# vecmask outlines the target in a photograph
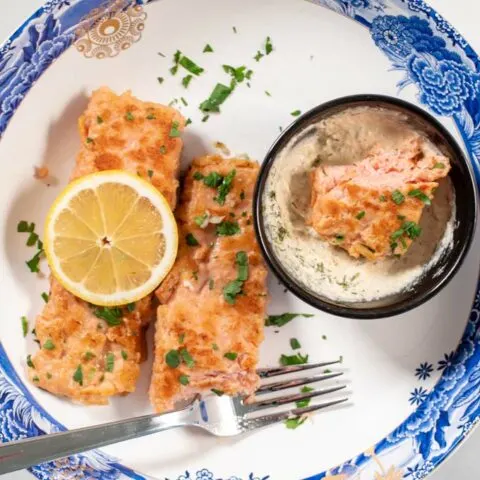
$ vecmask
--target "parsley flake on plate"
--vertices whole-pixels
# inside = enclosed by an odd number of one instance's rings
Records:
[[[224,357],[232,361],[236,360],[238,356],[239,355],[235,352],[228,352],[224,354]]]
[[[223,104],[228,97],[232,92],[232,88],[220,83],[217,83],[209,97],[205,101],[201,103],[199,107],[202,112],[207,113],[215,113],[220,112],[220,105]]]
[[[179,137],[181,134],[180,130],[178,129],[179,125],[179,122],[177,121],[173,121],[171,127],[169,134],[169,137],[172,138]]]
[[[295,417],[285,420],[285,424],[288,429],[295,429],[302,425],[306,420],[307,417]]]
[[[281,327],[285,325],[295,318],[300,316],[302,317],[309,318],[314,316],[313,314],[291,313],[284,313],[277,315],[271,315],[266,318],[265,322],[265,326],[270,326]]]
[[[47,339],[44,344],[43,347],[43,349],[48,350],[53,350],[55,349],[55,345],[51,339]]]
[[[290,345],[293,350],[302,348],[301,347],[301,345],[297,338],[291,338],[290,341]]]
[[[23,337],[26,337],[28,333],[28,329],[29,325],[28,320],[26,316],[22,316],[21,319],[22,329]]]
[[[299,365],[308,363],[308,355],[303,355],[300,353],[298,353],[294,355],[286,355],[282,354],[279,360],[280,364],[284,366],[295,365]]]
[[[179,378],[179,383],[184,386],[188,385],[189,383],[189,376],[187,375],[180,375]]]
[[[206,44],[203,50],[203,53],[210,53],[214,52],[214,51],[210,44]]]

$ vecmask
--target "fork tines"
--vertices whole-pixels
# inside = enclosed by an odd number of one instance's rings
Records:
[[[346,384],[336,384],[320,389],[310,389],[306,391],[268,398],[264,400],[254,399],[249,403],[244,402],[242,406],[245,413],[249,414],[264,409],[290,404],[294,404],[298,406],[289,410],[265,415],[260,417],[246,419],[244,426],[248,430],[275,423],[294,417],[301,417],[319,410],[348,401],[347,397],[334,398],[320,404],[308,405],[308,401],[312,399],[337,392],[346,388]],[[328,372],[305,377],[289,379],[261,385],[255,393],[255,397],[266,394],[329,380],[342,376],[343,372]],[[283,367],[265,368],[257,370],[258,375],[262,378],[276,377],[341,363],[340,360],[310,364],[296,365]]]

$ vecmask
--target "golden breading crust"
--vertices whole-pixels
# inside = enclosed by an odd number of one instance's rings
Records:
[[[66,396],[81,403],[106,404],[110,396],[134,391],[140,370],[139,364],[145,357],[144,330],[152,318],[155,308],[152,294],[138,302],[132,312],[123,306],[121,325],[109,326],[107,321],[94,314],[95,308],[66,291],[56,280],[52,278],[49,300],[36,322],[36,334],[41,348],[32,358],[33,367],[28,368],[29,379],[36,385],[54,394]],[[102,88],[93,93],[87,109],[78,122],[82,144],[72,179],[98,171],[110,169],[122,169],[149,179],[148,171],[151,170],[151,181],[167,199],[173,209],[176,203],[177,177],[182,142],[180,138],[170,136],[172,125],[177,121],[179,132],[183,129],[184,119],[176,110],[156,104],[140,101],[128,93],[117,95],[107,88]]]
[[[207,156],[194,161],[186,178],[180,206],[177,211],[180,233],[180,249],[175,266],[156,293],[162,305],[158,308],[155,341],[155,355],[150,393],[151,402],[157,412],[172,408],[177,401],[188,398],[197,393],[217,389],[231,395],[254,392],[257,386],[258,378],[255,371],[258,359],[258,350],[263,337],[263,327],[267,300],[266,281],[267,271],[257,245],[252,222],[252,197],[259,166],[255,163],[237,159],[225,160],[216,156]],[[246,252],[248,259],[248,278],[243,284],[242,293],[236,296],[232,305],[224,299],[224,287],[238,277],[237,252]],[[224,177],[235,170],[231,191],[226,195],[224,206],[218,203],[218,189],[207,186],[201,178],[215,172]],[[194,364],[184,361],[175,369],[166,364],[166,353],[176,349],[181,355],[186,351],[192,357]],[[218,235],[216,231],[221,221],[237,223],[240,230],[229,236]],[[188,234],[193,234],[199,245],[187,245]],[[197,225],[206,212],[212,223]],[[180,376],[188,377],[188,385],[181,385]]]

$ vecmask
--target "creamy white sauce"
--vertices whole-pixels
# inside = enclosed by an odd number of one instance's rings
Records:
[[[401,258],[390,258],[374,262],[350,257],[344,250],[321,240],[313,229],[304,224],[310,204],[310,188],[309,175],[319,155],[323,164],[335,164],[352,163],[361,159],[376,144],[387,147],[413,135],[418,135],[407,123],[407,118],[400,114],[379,109],[364,107],[346,111],[323,120],[293,138],[279,154],[270,171],[267,179],[263,197],[263,216],[267,236],[272,245],[275,256],[291,276],[312,291],[334,301],[353,302],[375,300],[411,288],[425,274],[436,275],[434,265],[452,247],[455,218],[454,189],[448,177],[441,181],[431,206],[426,206],[420,222],[422,236],[414,241],[406,255]],[[426,138],[426,148],[437,150]]]

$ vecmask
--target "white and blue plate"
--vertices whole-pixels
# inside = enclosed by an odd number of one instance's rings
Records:
[[[112,400],[110,406],[90,407],[75,405],[33,387],[25,378],[26,355],[36,348],[31,335],[23,338],[20,319],[24,314],[32,322],[42,307],[41,291],[48,290],[48,280],[29,273],[24,263],[33,253],[16,229],[19,220],[35,221],[40,231],[48,208],[66,182],[79,146],[76,122],[92,90],[104,84],[119,92],[128,89],[142,99],[166,103],[184,96],[188,106],[179,101],[175,104],[192,122],[185,135],[184,166],[196,155],[213,150],[213,142],[222,141],[233,152],[261,160],[281,128],[292,122],[291,111],[304,110],[339,96],[363,93],[395,95],[418,104],[436,116],[455,136],[467,154],[480,181],[480,59],[459,33],[422,0],[158,0],[147,2],[80,0],[50,0],[21,26],[0,49],[0,202],[2,206],[0,246],[2,319],[0,325],[0,438],[4,442],[151,412],[147,397],[149,366],[146,362],[136,393]],[[298,318],[276,333],[268,328],[261,355],[263,365],[276,364],[281,353],[289,353],[289,338],[297,337],[313,362],[343,356],[352,394],[350,406],[317,415],[294,431],[279,425],[238,438],[220,439],[185,430],[175,430],[29,468],[30,474],[39,479],[285,480],[290,479],[421,480],[443,462],[469,434],[480,419],[480,296],[477,283],[480,259],[478,234],[463,268],[439,296],[405,315],[372,321],[358,321],[335,317],[316,311],[286,292],[270,277],[271,313],[296,312],[316,314],[313,318]],[[222,107],[222,113],[203,122],[198,106],[217,82],[228,81],[221,64],[248,65],[254,72],[249,87],[242,83]],[[207,70],[186,89],[181,84],[181,75],[171,76],[172,55],[179,49]],[[34,178],[34,166],[46,165],[54,179],[48,184]],[[269,35],[275,51],[255,62],[254,57]],[[215,52],[202,53],[207,42]]]

